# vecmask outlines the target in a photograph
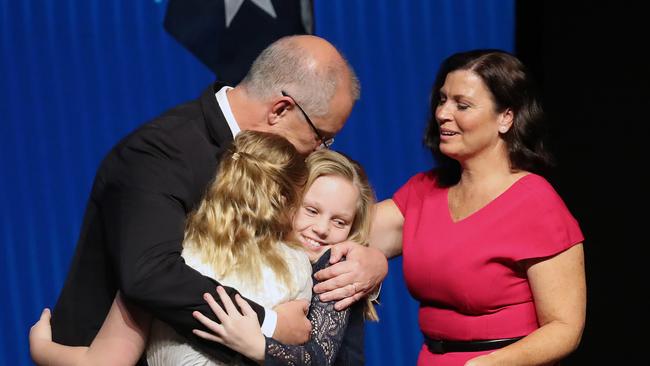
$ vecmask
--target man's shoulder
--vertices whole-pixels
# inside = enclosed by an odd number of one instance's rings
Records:
[[[168,174],[174,174],[181,170],[188,173],[214,168],[217,152],[222,149],[211,136],[203,116],[200,100],[195,100],[176,106],[150,121],[145,123],[117,143],[107,155],[101,165],[99,174],[110,180],[121,177],[135,177],[148,173],[153,173],[160,178]]]
[[[209,144],[213,133],[210,132],[209,124],[220,124],[219,118],[214,116],[214,111],[209,110],[218,108],[213,92],[214,86],[210,86],[196,99],[179,104],[171,108],[149,121],[141,125],[130,134],[123,138],[114,148],[119,149],[133,144],[146,143],[160,143],[171,147],[199,149],[202,142]],[[208,121],[208,114],[212,120]]]
[[[170,131],[180,128],[187,127],[193,123],[203,123],[204,121],[203,113],[200,100],[193,100],[178,105],[166,111],[152,120],[142,125],[141,129],[145,130],[149,128],[152,129],[160,129]]]
[[[129,150],[137,152],[144,152],[154,157],[158,156],[162,158],[169,159],[193,151],[199,151],[210,147],[211,143],[199,100],[194,100],[177,106],[165,112],[159,116],[143,124],[116,144],[113,149],[112,153],[122,154]]]

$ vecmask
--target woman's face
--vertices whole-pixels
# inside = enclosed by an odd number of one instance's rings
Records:
[[[504,121],[505,114],[496,112],[491,92],[487,88],[481,78],[472,71],[464,70],[459,70],[449,73],[446,77],[445,82],[440,91],[440,100],[435,112],[435,116],[440,128],[440,149],[442,153],[454,159],[461,161],[468,159],[492,149],[500,143],[499,128]]]
[[[303,200],[294,217],[293,226],[293,232],[295,237],[307,250],[311,261],[315,261],[328,248],[347,239],[355,217],[359,193],[352,183],[346,179],[338,176],[321,176],[315,180],[304,196]]]

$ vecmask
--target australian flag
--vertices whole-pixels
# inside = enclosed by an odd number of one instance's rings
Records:
[[[216,74],[219,80],[234,85],[241,81],[254,60],[264,48],[274,41],[284,36],[298,34],[313,34],[313,8],[311,0],[169,0],[164,21],[164,28],[202,62]]]

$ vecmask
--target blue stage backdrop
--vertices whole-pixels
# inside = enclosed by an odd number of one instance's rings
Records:
[[[0,303],[0,365],[30,365],[27,333],[43,307],[54,307],[73,254],[85,204],[98,163],[115,142],[142,123],[181,102],[196,98],[215,76],[163,30],[162,23],[167,2],[151,0],[74,1],[70,0],[0,0],[0,164],[1,249],[0,292],[4,298]],[[471,48],[488,47],[512,50],[514,43],[514,2],[505,0],[373,0],[331,0],[314,2],[315,32],[339,46],[356,70],[362,85],[362,97],[343,131],[334,146],[364,164],[380,199],[387,198],[412,175],[433,166],[428,153],[422,146],[421,139],[427,116],[429,90],[440,61],[450,53]],[[400,258],[390,262],[390,270],[382,291],[381,322],[367,325],[367,365],[414,365],[423,338],[417,328],[417,305],[404,287]]]

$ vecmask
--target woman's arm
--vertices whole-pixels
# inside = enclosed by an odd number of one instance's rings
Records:
[[[586,283],[585,278],[583,245],[580,243],[552,257],[530,262],[527,272],[533,296],[540,328],[525,337],[521,340],[488,355],[478,357],[467,362],[465,366],[506,365],[544,365],[559,361],[577,348],[581,338],[585,323],[586,305]]]
[[[383,252],[388,259],[402,254],[402,231],[404,222],[404,218],[400,210],[392,199],[387,199],[375,205],[373,213],[373,219],[371,227],[370,246],[377,248]]]
[[[125,303],[120,294],[118,293],[104,322],[97,335],[89,347],[77,347],[61,345],[52,341],[49,309],[44,310],[38,322],[31,328],[29,336],[31,357],[37,365],[65,366],[72,365],[136,365],[145,347],[151,320],[150,316],[135,306]]]
[[[372,292],[375,291],[387,274],[388,266],[386,259],[402,254],[402,231],[404,220],[402,214],[392,199],[387,199],[373,206],[373,217],[370,236],[370,248],[349,241],[340,243],[333,247],[330,261],[333,265],[316,273],[315,277],[322,282],[313,288],[326,301],[339,300],[336,304],[336,309],[341,310],[348,307],[365,296],[372,296]],[[346,261],[338,261],[343,257],[347,257]]]

